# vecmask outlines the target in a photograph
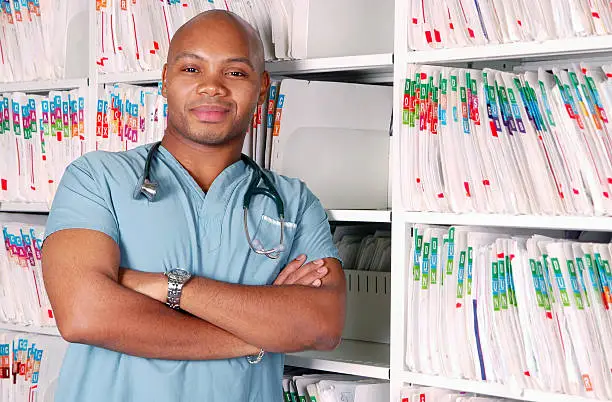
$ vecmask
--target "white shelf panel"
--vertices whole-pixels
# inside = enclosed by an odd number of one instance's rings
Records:
[[[331,209],[327,211],[329,221],[358,222],[370,222],[391,223],[391,210],[345,210]]]
[[[575,396],[534,390],[513,388],[503,385],[470,380],[456,379],[410,372],[405,371],[398,374],[400,381],[417,385],[428,386],[473,393],[525,401],[542,402],[585,402],[596,400]]]
[[[98,74],[98,83],[101,84],[124,83],[138,84],[151,83],[156,83],[162,81],[162,73],[159,69],[154,71],[132,72],[120,73]]]
[[[270,74],[277,75],[289,75],[340,72],[357,71],[380,72],[391,72],[393,69],[393,55],[390,53],[380,54],[321,58],[311,59],[282,61],[266,63],[266,67]]]
[[[343,340],[341,344],[333,351],[327,352],[315,351],[311,351],[289,354],[286,355],[285,364],[291,366],[346,374],[374,378],[385,379],[389,379],[389,364],[390,350],[388,344],[380,344],[361,341]]]
[[[596,55],[602,53],[612,53],[612,35],[598,36],[552,40],[543,42],[523,42],[445,49],[421,51],[408,51],[406,58],[409,63],[428,64],[475,61],[480,62],[492,60],[531,59],[535,58],[562,57],[579,54],[584,55]]]
[[[612,231],[612,217],[558,216],[520,215],[483,214],[477,213],[454,214],[450,213],[414,212],[402,212],[398,216],[404,223],[410,223],[440,225],[464,225],[540,229],[569,230]]]
[[[74,79],[52,80],[31,81],[4,83],[0,83],[0,92],[38,92],[54,90],[68,90],[87,86],[87,79],[83,78],[84,79]]]
[[[55,327],[39,327],[20,325],[5,323],[0,322],[0,331],[9,331],[20,332],[45,335],[54,336],[60,336],[59,330]]]
[[[19,212],[42,213],[49,213],[49,206],[45,203],[39,203],[17,202],[0,202],[0,212]]]
[[[314,59],[279,61],[266,63],[266,67],[270,74],[277,76],[282,75],[294,75],[339,72],[359,71],[372,72],[393,72],[393,56],[390,52],[384,54],[321,58]],[[142,84],[145,83],[156,83],[161,81],[162,74],[161,71],[147,71],[143,72],[117,73],[101,74],[97,75],[99,84],[122,83]]]

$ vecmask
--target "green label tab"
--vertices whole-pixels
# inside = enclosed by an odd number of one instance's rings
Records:
[[[454,241],[455,229],[456,228],[452,227],[449,229],[448,236],[448,251],[446,269],[446,274],[448,275],[452,275],[453,273],[454,257]]]
[[[529,262],[532,275],[533,286],[535,291],[536,295],[537,302],[539,307],[544,307],[544,303],[541,289],[540,288],[540,281],[538,275],[537,265],[535,260],[530,258]]]
[[[473,275],[473,247],[468,247],[467,262],[467,295],[471,295],[472,293]]]
[[[499,272],[499,287],[501,306],[502,310],[507,310],[508,308],[507,282],[506,281],[506,272],[505,261],[502,259],[498,260]]]
[[[497,262],[492,262],[492,283],[493,301],[494,311],[500,311],[500,307],[499,286],[499,268]]]
[[[429,288],[429,270],[430,266],[429,259],[430,247],[430,243],[426,242],[423,245],[423,259],[422,270],[421,289],[426,290]]]
[[[431,244],[431,250],[430,267],[431,265],[430,274],[430,284],[437,284],[438,268],[438,249],[439,239],[436,237],[432,237]]]
[[[551,261],[557,284],[560,291],[561,297],[561,301],[564,306],[568,307],[570,306],[570,302],[566,287],[566,285],[562,275],[559,262],[557,258],[551,258]]]
[[[458,83],[457,76],[451,75],[450,79],[451,81],[451,90],[455,92],[457,91]]]
[[[415,235],[415,252],[413,266],[413,277],[414,281],[420,281],[420,272],[421,268],[420,265],[421,255],[423,240],[423,235]]]
[[[465,271],[466,255],[466,251],[461,251],[460,253],[459,266],[457,276],[457,292],[456,297],[459,299],[463,298],[464,292],[464,279]]]
[[[591,303],[588,294],[586,285],[585,276],[587,273],[584,262],[582,258],[578,257],[576,260],[577,269],[579,276],[581,287],[581,293],[583,293],[588,307],[591,307]]]
[[[570,281],[576,304],[579,310],[583,310],[584,306],[582,298],[578,281],[578,277],[574,263],[572,260],[567,260],[567,266],[570,278]]]
[[[548,284],[549,283],[545,276],[549,276],[546,270],[545,270],[541,261],[537,261],[536,264],[539,279],[540,283],[540,291],[541,289],[544,305],[545,311],[551,311],[552,306],[550,305],[555,301],[553,296],[552,291]]]

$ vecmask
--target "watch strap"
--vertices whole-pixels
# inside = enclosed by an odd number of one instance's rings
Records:
[[[166,304],[170,307],[176,310],[180,310],[180,302],[182,293],[183,283],[176,282],[169,278],[168,285],[168,289],[167,300]]]

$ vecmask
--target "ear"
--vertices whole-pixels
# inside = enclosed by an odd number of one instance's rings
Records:
[[[165,99],[167,96],[167,63],[165,63],[162,72],[162,95]]]
[[[270,77],[268,72],[264,71],[262,74],[261,84],[258,102],[258,105],[262,105],[266,100],[270,84]]]

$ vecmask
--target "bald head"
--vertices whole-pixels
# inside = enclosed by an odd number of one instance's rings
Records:
[[[209,34],[213,32],[225,37],[230,36],[239,41],[243,41],[248,48],[249,58],[255,69],[260,73],[264,71],[265,65],[263,45],[258,32],[247,22],[237,15],[231,12],[223,10],[211,10],[199,14],[180,27],[176,32],[170,43],[168,58],[168,63],[172,63],[179,55],[183,48],[183,44],[186,39],[197,37],[197,39],[202,41],[211,40],[213,36]]]
[[[224,11],[209,11],[196,16],[178,30],[171,41],[167,62],[162,73],[162,95],[166,97],[168,108],[168,123],[166,132],[168,136],[215,149],[230,149],[239,156],[245,134],[252,123],[254,109],[265,101],[270,81],[269,75],[265,70],[263,45],[256,30],[235,14]]]

